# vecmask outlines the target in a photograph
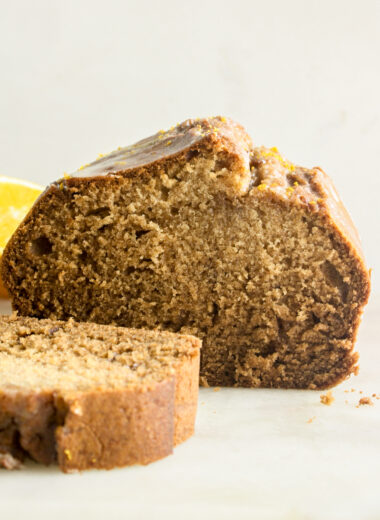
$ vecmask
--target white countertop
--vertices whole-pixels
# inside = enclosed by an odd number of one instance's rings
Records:
[[[131,467],[109,471],[92,471],[66,476],[53,467],[45,468],[30,464],[23,471],[1,472],[0,489],[1,518],[8,520],[24,518],[57,520],[82,518],[101,519],[200,519],[317,520],[380,520],[380,400],[373,399],[374,405],[356,407],[360,398],[377,393],[380,397],[380,352],[377,335],[380,299],[373,297],[367,309],[359,335],[358,347],[361,352],[361,374],[332,390],[335,400],[331,406],[320,405],[320,392],[287,390],[201,389],[195,437],[177,448],[172,456],[145,467]],[[2,301],[0,307],[1,312],[9,312],[9,303]]]

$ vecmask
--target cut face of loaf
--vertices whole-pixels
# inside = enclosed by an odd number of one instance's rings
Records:
[[[186,122],[166,132],[161,132],[130,147],[117,150],[49,186],[14,235],[5,250],[2,273],[16,309],[23,315],[98,322],[190,333],[202,338],[201,377],[203,384],[257,387],[324,388],[337,384],[357,369],[357,356],[353,349],[361,314],[369,293],[369,280],[356,231],[330,180],[320,168],[306,169],[289,163],[273,148],[255,147],[241,126],[224,117]]]
[[[193,433],[197,402],[199,371],[199,353],[200,341],[193,337],[161,332],[138,330],[86,323],[65,322],[12,317],[0,317],[0,465],[11,468],[26,456],[44,464],[58,463],[63,471],[81,470],[93,468],[109,468],[133,464],[146,464],[170,454],[175,444],[184,440]]]

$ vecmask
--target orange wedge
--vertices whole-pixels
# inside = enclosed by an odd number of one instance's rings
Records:
[[[13,233],[26,215],[33,204],[42,191],[43,187],[33,183],[23,180],[6,177],[0,175],[0,260],[6,244]],[[7,293],[0,279],[0,297],[7,297]]]

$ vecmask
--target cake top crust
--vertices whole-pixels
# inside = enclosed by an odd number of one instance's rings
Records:
[[[251,155],[251,171],[253,182],[256,187],[256,196],[275,198],[287,201],[291,204],[301,206],[312,212],[325,216],[329,220],[330,224],[334,224],[345,237],[348,242],[351,242],[362,256],[361,242],[358,232],[350,216],[341,200],[331,179],[321,167],[306,168],[295,164],[283,157],[279,152],[276,147],[268,148],[261,146],[252,148]]]
[[[249,171],[249,156],[252,145],[251,139],[242,126],[228,118],[219,116],[201,119],[189,119],[172,127],[168,131],[160,130],[155,134],[132,145],[119,148],[106,155],[100,154],[96,161],[84,165],[70,175],[64,178],[83,178],[113,175],[121,175],[133,170],[148,166],[151,164],[175,157],[195,147],[208,143],[221,147],[226,147],[231,152],[245,157],[246,165]]]

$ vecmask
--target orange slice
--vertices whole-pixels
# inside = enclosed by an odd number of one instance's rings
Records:
[[[33,183],[23,180],[6,177],[0,175],[0,260],[7,242],[20,223],[26,215],[33,204],[42,191],[43,187]],[[7,297],[7,293],[0,279],[0,297]]]

